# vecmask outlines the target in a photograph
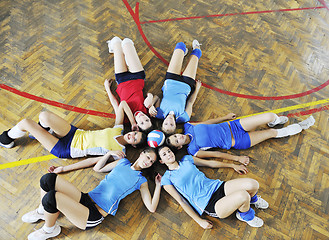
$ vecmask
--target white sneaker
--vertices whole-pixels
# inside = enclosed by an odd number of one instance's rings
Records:
[[[194,39],[192,43],[192,46],[193,50],[197,48],[200,49],[200,46],[203,45],[199,43],[198,40]]]
[[[113,49],[112,44],[116,43],[117,42],[122,42],[122,40],[118,37],[117,36],[113,37],[110,41],[109,39],[106,43],[108,44],[108,47],[109,53],[113,53]]]
[[[123,40],[121,44],[122,44],[122,48],[125,44],[130,43],[133,45],[134,45],[134,43],[131,39],[127,38],[123,39]]]
[[[303,121],[298,123],[304,130],[309,128],[310,127],[314,125],[315,121],[314,117],[311,115],[310,117]]]
[[[28,235],[28,240],[45,240],[49,238],[55,237],[59,235],[61,231],[61,227],[56,223],[55,227],[53,231],[54,232],[49,233],[45,232],[42,227],[39,230],[35,231]]]
[[[8,149],[13,147],[14,145],[14,139],[13,139],[8,136],[8,132],[9,130],[5,131],[0,135],[0,146],[5,147],[3,148],[8,148]]]
[[[254,204],[256,208],[261,209],[267,209],[269,206],[268,202],[265,200],[261,198],[262,197],[258,195],[257,198],[258,196],[258,200],[255,202],[254,203],[250,203],[250,204]]]
[[[273,122],[271,122],[267,124],[269,127],[273,127],[279,124],[285,124],[289,119],[288,117],[284,116],[279,116],[279,119]]]
[[[264,223],[263,220],[258,217],[254,216],[254,218],[252,220],[248,221],[247,221],[243,219],[242,218],[240,215],[240,214],[237,210],[236,215],[236,217],[241,221],[243,221],[247,223],[252,227],[259,227],[263,226]]]
[[[288,126],[281,129],[276,129],[278,133],[276,137],[274,138],[279,138],[295,135],[299,133],[303,130],[301,126],[298,124],[290,124],[292,125],[288,125]]]
[[[22,221],[28,223],[34,223],[38,221],[39,220],[45,220],[44,214],[42,214],[38,213],[38,209],[36,209],[32,211],[27,213],[26,214],[22,216]]]
[[[12,142],[8,144],[4,144],[0,142],[0,146],[1,146],[8,149],[12,148],[14,145],[14,141],[12,141]]]

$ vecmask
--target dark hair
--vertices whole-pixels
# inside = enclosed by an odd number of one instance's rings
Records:
[[[168,147],[174,152],[178,151],[178,148],[171,143],[169,137],[175,135],[173,134],[171,135],[170,135],[167,137],[166,138],[165,142]]]
[[[154,181],[155,178],[158,173],[155,171],[154,166],[158,161],[158,156],[157,152],[155,148],[147,147],[146,147],[141,151],[145,153],[149,153],[151,152],[155,153],[156,159],[154,163],[149,168],[143,169],[141,171],[142,175],[150,180]]]
[[[134,147],[138,148],[142,148],[146,146],[147,141],[147,137],[145,133],[144,132],[140,132],[141,134],[141,141],[139,143],[135,144],[134,143]]]

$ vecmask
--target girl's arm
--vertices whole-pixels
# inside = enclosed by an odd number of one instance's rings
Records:
[[[161,189],[161,176],[162,175],[158,174],[155,179],[155,188],[153,196],[153,198],[152,198],[148,187],[148,183],[146,182],[141,185],[140,191],[142,199],[145,205],[149,211],[153,213],[155,212],[159,202]]]
[[[99,172],[110,172],[117,164],[117,163],[119,160],[114,161],[107,164],[106,164],[108,160],[109,160],[111,156],[116,156],[121,159],[121,158],[125,157],[125,156],[124,152],[120,151],[109,151],[107,154],[101,157],[100,158],[95,165],[93,169],[94,171]]]
[[[236,118],[236,115],[234,113],[231,113],[227,114],[227,115],[223,117],[219,117],[214,119],[210,119],[206,121],[198,122],[194,123],[190,123],[193,125],[202,124],[215,124],[225,121],[232,120]]]
[[[147,97],[144,101],[144,106],[149,109],[149,114],[153,117],[155,117],[157,115],[157,111],[156,108],[160,106],[160,98],[156,95],[152,96],[154,95],[150,93],[147,93]]]
[[[190,117],[191,117],[194,103],[196,99],[202,83],[201,82],[200,80],[196,80],[196,84],[195,91],[193,93],[189,98],[186,104],[185,110],[189,116]]]
[[[127,116],[132,127],[132,130],[138,130],[138,127],[136,123],[135,119],[131,110],[129,106],[126,101],[121,101],[119,106],[122,105],[124,112]]]
[[[164,185],[164,189],[175,199],[189,216],[198,223],[201,227],[205,229],[209,229],[213,226],[211,221],[204,219],[201,218],[194,210],[190,205],[190,204],[186,202],[175,188],[173,185]]]
[[[207,151],[199,150],[196,155],[196,157],[203,158],[219,158],[236,161],[241,163],[245,165],[248,165],[249,163],[249,157],[247,156],[240,156],[232,155],[227,153],[223,153],[219,151]]]
[[[232,168],[237,172],[240,174],[244,174],[248,173],[248,172],[247,168],[243,165],[238,165],[231,163],[227,163],[221,162],[214,160],[207,160],[196,157],[193,157],[194,161],[194,164],[197,166],[202,166],[214,168]]]
[[[119,105],[117,100],[111,91],[110,87],[112,83],[115,80],[111,79],[106,79],[104,83],[105,88],[107,93],[112,106],[115,112],[116,115],[118,110]]]

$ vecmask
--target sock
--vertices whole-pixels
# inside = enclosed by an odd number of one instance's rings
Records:
[[[275,114],[276,117],[275,120],[267,124],[269,127],[273,127],[279,124],[283,124],[287,122],[288,121],[288,117],[284,116],[280,116],[280,117]]]
[[[302,128],[303,129],[307,129],[312,126],[314,125],[315,121],[314,117],[311,115],[310,117],[303,121],[298,123]]]
[[[200,59],[200,58],[202,55],[202,51],[200,49],[196,48],[197,49],[192,50],[191,55],[195,55],[196,56]]]
[[[44,208],[42,204],[40,204],[37,210],[38,213],[40,214],[44,214]]]
[[[238,209],[238,211],[240,215],[243,220],[248,221],[252,220],[255,216],[255,212],[252,208],[248,208],[250,209],[246,212],[240,212]]]
[[[17,125],[16,124],[13,128],[8,131],[8,136],[13,139],[16,139],[24,136],[26,132],[19,129]]]
[[[257,192],[252,198],[251,196],[251,200],[250,203],[254,203],[258,201],[258,199]]]
[[[45,225],[42,227],[45,232],[48,233],[52,233],[56,225],[56,223],[54,226],[50,227],[45,226]]]
[[[278,138],[285,137],[297,134],[301,132],[302,131],[302,127],[298,124],[293,124],[291,125],[290,125],[284,128],[280,129],[276,129],[277,131],[277,136],[274,138]]]
[[[177,43],[174,50],[177,49],[181,49],[185,54],[186,50],[186,45],[182,42],[178,42],[180,43]]]

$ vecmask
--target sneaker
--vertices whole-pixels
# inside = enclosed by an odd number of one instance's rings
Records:
[[[54,232],[49,233],[45,232],[43,228],[41,228],[38,230],[33,232],[28,235],[28,240],[45,240],[49,238],[55,237],[59,235],[61,231],[61,227],[56,223],[55,227],[53,231]]]
[[[314,125],[315,121],[314,117],[312,116],[310,116],[310,117],[303,121],[298,123],[304,130],[309,128],[310,127]]]
[[[274,138],[280,138],[294,135],[299,133],[303,130],[301,126],[298,124],[290,124],[292,125],[288,125],[288,126],[281,129],[276,129],[277,131],[278,132],[276,137]]]
[[[112,38],[113,39],[107,41],[106,44],[107,42],[108,46],[109,53],[113,53],[112,43],[113,44],[117,42],[122,42],[122,40],[118,37],[116,36]]]
[[[30,132],[28,136],[30,139],[36,139]],[[52,129],[49,129],[48,131],[52,136],[54,132]]]
[[[264,223],[263,220],[258,217],[255,216],[253,219],[248,221],[243,219],[242,218],[237,210],[236,215],[236,216],[240,221],[244,221],[245,222],[252,227],[259,227],[263,226]]]
[[[5,131],[0,135],[0,146],[5,147],[3,148],[8,148],[8,149],[13,147],[14,145],[14,139],[13,139],[8,136],[8,132],[9,130]]]
[[[250,204],[254,204],[256,208],[261,209],[267,209],[269,206],[268,202],[265,200],[261,198],[262,197],[258,195],[257,198],[258,196],[258,200],[255,202],[254,203],[250,203]]]
[[[28,223],[34,223],[38,221],[39,220],[45,220],[44,214],[40,214],[38,211],[38,209],[36,209],[32,211],[27,213],[26,214],[22,216],[22,221]]]
[[[285,124],[288,120],[289,118],[285,116],[279,116],[279,119],[274,121],[275,122],[271,122],[267,124],[269,127],[273,127],[279,124]]]
[[[203,45],[199,43],[198,40],[194,39],[192,43],[192,46],[193,50],[197,48],[200,49],[200,46]]]
[[[122,44],[122,48],[125,44],[130,43],[133,45],[134,45],[134,43],[131,39],[127,38],[123,39],[124,40],[120,43]]]

